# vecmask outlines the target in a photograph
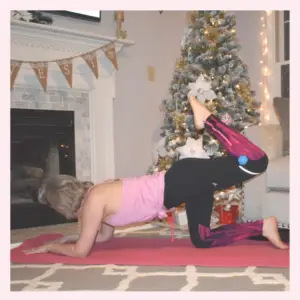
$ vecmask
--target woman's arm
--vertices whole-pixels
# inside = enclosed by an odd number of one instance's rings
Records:
[[[110,240],[113,238],[114,234],[114,227],[111,226],[105,223],[102,223],[101,227],[98,233],[95,241],[96,243],[109,241]],[[54,242],[56,243],[66,244],[65,243],[77,242],[80,236],[80,234],[76,233],[78,234],[72,234],[64,236],[56,241]]]
[[[57,240],[56,240],[52,242],[64,244],[67,243],[76,242],[79,238],[80,234],[68,234],[70,235],[66,235],[61,238],[60,238]]]
[[[110,240],[113,238],[114,234],[114,227],[109,225],[105,223],[102,223],[101,227],[98,234],[96,238],[96,243],[109,241]]]
[[[81,227],[81,232],[78,241],[75,243],[66,244],[52,243],[45,245],[47,251],[68,256],[77,257],[85,257],[89,254],[96,239],[100,227],[100,233],[102,229],[102,222],[104,206],[99,207],[99,199],[95,199],[91,194],[88,200],[85,204],[82,212]]]

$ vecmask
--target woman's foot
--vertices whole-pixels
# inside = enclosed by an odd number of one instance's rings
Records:
[[[202,129],[204,127],[204,123],[207,118],[211,115],[211,112],[201,103],[193,96],[188,96],[189,100],[194,116],[194,120],[195,128],[198,130]]]
[[[265,219],[264,218],[263,226],[263,230],[262,235],[266,238],[275,246],[280,249],[287,249],[289,248],[288,245],[283,242],[280,237],[278,229],[277,219],[274,217],[269,217]]]

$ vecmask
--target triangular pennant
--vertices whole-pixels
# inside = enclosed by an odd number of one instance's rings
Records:
[[[11,80],[11,89],[13,88],[15,80],[21,67],[22,63],[21,61],[11,60],[10,72]]]
[[[47,88],[48,66],[48,62],[42,62],[36,63],[32,62],[30,63],[40,83],[44,90],[45,92]]]
[[[97,79],[98,79],[98,67],[96,51],[92,52],[85,54],[81,56],[85,61],[92,71]]]
[[[116,55],[115,46],[114,44],[111,44],[104,46],[102,49],[104,52],[106,56],[111,62],[117,71],[118,69],[117,57]]]
[[[70,87],[72,88],[72,71],[73,67],[72,63],[72,59],[67,60],[66,59],[62,60],[56,61],[61,71],[65,77]]]

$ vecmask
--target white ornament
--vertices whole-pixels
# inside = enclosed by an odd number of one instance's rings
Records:
[[[190,92],[188,93],[188,97],[190,96],[194,96],[202,103],[204,103],[206,99],[207,100],[212,100],[216,98],[217,98],[217,96],[212,89],[211,84],[211,82],[205,79],[203,75],[200,75],[194,83],[189,83],[188,87],[190,88]]]
[[[165,148],[165,137],[161,139],[160,139],[156,145],[155,146],[152,152],[153,161],[154,165],[158,160],[158,157],[165,157],[168,153]]]
[[[179,159],[181,159],[191,157],[207,159],[211,158],[206,154],[206,153],[203,147],[202,137],[201,137],[198,139],[197,140],[189,137],[187,140],[185,145],[177,148],[177,150],[180,155]]]
[[[224,124],[229,125],[232,123],[232,119],[230,115],[227,113],[225,113],[221,118],[221,120]]]
[[[206,151],[206,152],[209,156],[213,156],[215,153],[215,152],[210,146]]]

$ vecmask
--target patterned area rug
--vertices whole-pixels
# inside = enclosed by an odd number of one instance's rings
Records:
[[[80,266],[72,266],[59,264],[45,265],[33,265],[11,264],[11,291],[68,291],[75,290],[79,291],[88,290],[117,291],[289,291],[289,268],[264,268],[252,266],[245,268],[220,268],[196,267],[192,265],[181,267],[128,266],[106,265]],[[64,234],[73,233],[75,224],[67,224],[56,226],[50,226],[42,228],[30,229],[13,231],[11,239],[13,243],[44,233],[60,232]],[[124,229],[119,231],[116,235],[119,236],[152,237],[171,238],[171,229],[153,225],[153,228],[144,229],[142,228],[135,231]],[[188,234],[184,232],[176,231],[176,238],[187,238]]]

